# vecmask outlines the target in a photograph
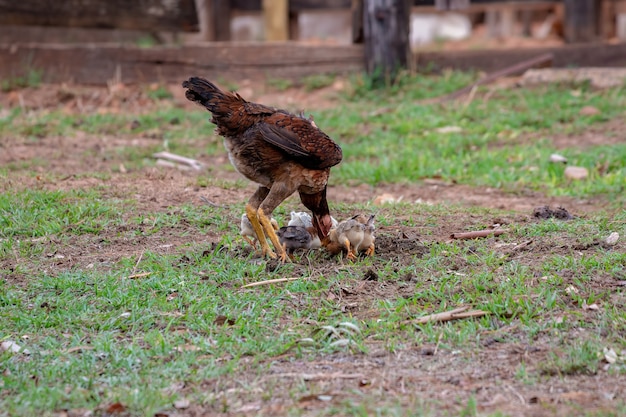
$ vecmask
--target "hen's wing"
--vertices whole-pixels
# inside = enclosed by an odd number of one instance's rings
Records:
[[[319,129],[311,124],[308,120],[282,113],[275,113],[256,126],[263,140],[281,149],[306,168],[313,169],[325,169],[338,164],[342,159],[342,150],[334,141]]]

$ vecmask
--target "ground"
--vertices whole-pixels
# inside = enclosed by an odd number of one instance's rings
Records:
[[[202,415],[206,413],[282,415],[295,406],[303,415],[332,414],[332,407],[354,399],[362,405],[351,411],[359,416],[377,408],[377,403],[396,404],[404,415],[413,415],[411,410],[425,410],[432,415],[486,415],[492,413],[515,416],[618,415],[616,404],[626,396],[623,374],[603,370],[604,362],[596,372],[562,372],[542,367],[564,354],[554,343],[556,330],[548,325],[530,340],[519,328],[520,324],[505,324],[494,318],[493,331],[478,331],[478,350],[456,350],[453,342],[406,344],[394,351],[384,341],[368,340],[365,352],[332,352],[312,359],[286,353],[264,360],[267,372],[245,371],[258,359],[245,355],[235,371],[237,378],[208,380],[205,387],[180,385],[172,388],[182,395],[197,389],[214,394],[214,403],[183,405],[161,415]],[[184,204],[240,207],[255,188],[232,171],[224,154],[197,156],[208,167],[210,180],[203,181],[207,173],[152,166],[126,166],[127,155],[119,151],[128,147],[152,147],[163,140],[160,135],[132,138],[81,132],[71,136],[46,137],[37,141],[18,139],[0,144],[0,165],[13,167],[0,189],[29,189],[69,190],[99,188],[104,198],[132,198],[139,213],[168,213]],[[370,207],[386,219],[378,229],[377,256],[387,267],[403,268],[412,263],[416,256],[429,257],[434,244],[450,241],[451,234],[498,224],[504,228],[539,223],[532,210],[541,206],[564,207],[576,216],[586,218],[610,207],[610,202],[600,198],[547,197],[534,191],[516,194],[494,188],[469,186],[432,179],[413,184],[333,185],[329,190],[329,200],[345,212],[349,206]],[[38,244],[57,248],[44,253],[41,268],[60,270],[107,266],[144,253],[181,253],[190,241],[211,250],[222,238],[223,231],[201,232],[189,225],[180,224],[130,240],[127,231],[117,227],[106,229],[96,237],[79,233],[61,246],[45,237]],[[428,282],[428,276],[406,274],[401,281],[385,279],[385,271],[372,264],[359,270],[360,277],[319,293],[318,303],[329,302],[358,320],[386,320],[387,314],[378,305],[380,300],[411,299],[418,281]],[[53,86],[33,95],[24,89],[0,95],[1,104],[40,110],[61,105],[70,113],[92,105],[104,114],[125,111],[130,105],[142,108],[142,96],[129,86],[114,94],[106,88]],[[535,280],[545,279],[540,268],[546,257],[561,253],[581,258],[609,249],[601,242],[552,241],[544,236],[516,242],[488,238],[487,247],[535,272]],[[255,100],[288,107],[305,99],[312,109],[333,106],[333,86],[312,93],[299,89],[268,93],[244,84],[241,89]],[[442,204],[452,207],[450,216],[437,216],[436,224],[408,224],[408,217],[392,205],[373,207],[376,197],[388,193],[401,202],[419,202],[425,209]],[[316,257],[296,262],[289,275],[312,277],[351,267],[346,261]],[[604,305],[624,303],[620,278],[608,272],[588,283],[587,293],[604,294]],[[557,137],[557,147],[577,143],[581,147],[615,140],[613,136],[602,137],[602,129]],[[449,254],[447,268],[464,280],[464,259]],[[10,273],[3,278],[11,285],[21,286],[30,277]],[[408,307],[401,328],[411,323],[420,303]],[[12,270],[19,260],[8,256],[0,261],[0,270]],[[296,309],[305,301],[301,293],[284,293]],[[179,86],[169,86],[175,100],[192,110],[198,110],[183,101]],[[524,371],[544,369],[531,384],[519,375]],[[570,269],[563,268],[559,274],[565,284],[577,284]],[[614,120],[604,127],[614,131],[626,132],[626,122]],[[565,338],[574,341],[588,329],[573,329]],[[230,249],[232,256],[249,255],[249,247]],[[308,394],[294,398],[289,395],[304,385]],[[582,320],[595,314],[593,310],[578,309]],[[475,214],[471,208],[490,208],[493,214]],[[96,410],[102,415],[116,415],[115,408]],[[557,316],[540,318],[547,323],[564,319]],[[294,197],[284,204],[291,209],[298,206]],[[228,220],[236,223],[240,212],[228,214]],[[68,410],[65,415],[80,415],[82,410]],[[472,243],[459,243],[460,247],[471,251]],[[124,227],[141,229],[143,225],[131,224]],[[274,262],[267,263],[269,269],[278,267]]]

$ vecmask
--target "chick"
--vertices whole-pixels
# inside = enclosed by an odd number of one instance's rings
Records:
[[[365,215],[359,215],[356,219],[358,222],[364,225],[364,237],[361,243],[357,248],[357,252],[361,252],[364,251],[366,256],[373,256],[375,249],[375,237],[374,233],[375,229],[374,221],[375,215],[371,215],[368,219]]]
[[[242,213],[240,228],[241,229],[240,233],[243,238],[256,250],[257,237],[252,226],[252,225],[247,216],[246,213]],[[271,217],[270,222],[275,231],[279,229],[277,221]]]
[[[305,212],[298,212],[292,211],[290,214],[290,219],[287,225],[290,226],[297,226],[306,228],[312,226],[312,217],[309,213]]]
[[[307,249],[311,248],[312,238],[311,232],[302,226],[285,226],[278,229],[277,234],[280,242],[288,256],[292,259],[293,253],[296,249]]]
[[[366,226],[357,220],[358,215],[344,221],[338,223],[337,227],[331,230],[329,234],[330,243],[327,247],[329,252],[333,253],[337,247],[341,250],[347,250],[347,259],[355,260],[357,257],[357,249],[361,246],[365,236],[365,230]]]
[[[291,217],[288,223],[288,226],[297,226],[305,228],[310,232],[312,236],[312,240],[309,249],[318,249],[322,246],[321,241],[319,237],[315,231],[312,224],[312,218],[310,214],[306,212],[296,212],[292,211],[290,214]],[[335,228],[339,222],[331,216],[332,227]]]

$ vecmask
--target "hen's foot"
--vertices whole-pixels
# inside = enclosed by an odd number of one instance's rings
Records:
[[[257,212],[258,220],[260,223],[266,236],[270,239],[276,251],[276,255],[272,252],[274,259],[278,255],[279,260],[284,263],[287,259],[287,255],[285,249],[280,242],[275,230],[269,218],[268,218],[260,207]],[[269,246],[265,240],[267,248],[271,252]]]
[[[264,226],[261,225],[260,221],[259,214],[255,208],[248,204],[246,207],[246,214],[257,236],[257,240],[260,245],[260,253],[262,257],[276,258],[277,256],[272,250],[267,242],[266,235],[264,231]],[[270,223],[269,229],[274,230]]]

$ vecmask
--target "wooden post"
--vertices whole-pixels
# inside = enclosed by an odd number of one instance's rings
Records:
[[[212,20],[213,35],[212,38],[216,41],[229,41],[231,38],[230,30],[231,16],[231,8],[229,0],[210,0],[210,8],[209,15]]]
[[[410,52],[409,43],[409,28],[410,0],[364,0],[364,10],[363,31],[364,35],[366,70],[373,77],[376,84],[393,82],[398,70],[407,67]]]
[[[285,41],[289,39],[289,21],[288,0],[263,0],[262,5],[263,9],[265,36],[265,41]]]
[[[597,21],[599,13],[597,0],[564,0],[564,29],[565,39],[567,43],[584,42],[590,42],[598,39]]]
[[[351,0],[352,24],[352,43],[363,43],[363,15],[364,17],[363,8],[363,0]]]

